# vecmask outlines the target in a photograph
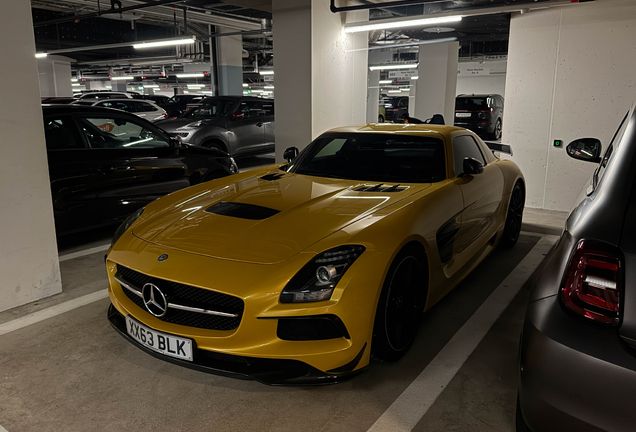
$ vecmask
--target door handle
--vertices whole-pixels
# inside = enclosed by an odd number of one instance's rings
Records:
[[[259,123],[256,123],[257,128],[258,127],[261,127],[265,124],[261,122],[257,122]]]

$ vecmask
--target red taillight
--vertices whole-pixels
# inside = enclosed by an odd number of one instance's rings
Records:
[[[619,307],[621,286],[621,265],[620,254],[610,246],[593,241],[583,240],[578,243],[573,255],[570,260],[565,277],[565,283],[561,290],[561,297],[565,306],[577,314],[594,321],[605,324],[617,324],[620,317]]]
[[[165,120],[167,117],[167,113],[163,113],[163,115],[162,115]]]

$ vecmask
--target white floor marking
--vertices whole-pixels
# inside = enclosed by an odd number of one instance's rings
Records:
[[[404,391],[371,427],[368,432],[388,432],[411,431],[425,414],[462,366],[518,292],[523,284],[530,276],[559,237],[547,235],[542,237],[528,254],[495,290],[412,383]]]
[[[99,252],[108,250],[110,247],[110,243],[75,252],[62,255],[59,256],[59,261],[61,262],[72,259],[92,254]]]
[[[30,314],[2,324],[0,324],[0,336],[53,317],[100,300],[107,298],[109,293],[104,289],[99,291],[59,304],[50,307]],[[0,432],[4,432],[1,428]]]
[[[0,432],[8,432],[7,430],[0,425]]]

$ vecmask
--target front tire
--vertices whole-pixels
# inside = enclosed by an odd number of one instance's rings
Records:
[[[385,120],[384,116],[380,115],[379,115],[378,119],[378,123],[384,123],[385,121]]]
[[[521,181],[518,181],[513,188],[511,195],[503,233],[502,244],[506,247],[511,247],[515,245],[519,237],[521,230],[524,206],[525,202],[525,190]]]
[[[402,250],[396,257],[390,267],[385,280],[376,311],[372,348],[374,356],[384,361],[391,362],[399,360],[409,349],[415,338],[426,299],[428,280],[428,270],[425,257],[415,247],[409,247]]]

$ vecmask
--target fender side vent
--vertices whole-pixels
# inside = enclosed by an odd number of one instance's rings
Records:
[[[270,217],[280,212],[277,210],[255,205],[230,202],[220,202],[204,210],[209,213],[233,217],[252,220],[262,220]]]
[[[266,181],[274,181],[279,179],[285,175],[284,173],[273,173],[265,175],[261,177],[259,178]]]

